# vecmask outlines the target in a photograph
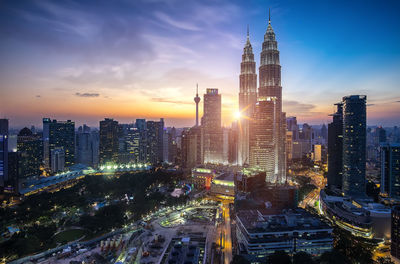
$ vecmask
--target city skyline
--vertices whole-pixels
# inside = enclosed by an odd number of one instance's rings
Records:
[[[183,7],[170,2],[122,2],[109,6],[105,3],[94,8],[78,1],[60,4],[48,2],[31,2],[26,4],[7,2],[2,9],[0,35],[4,41],[0,45],[0,55],[4,63],[0,66],[1,106],[0,115],[10,119],[10,127],[21,127],[32,124],[39,125],[42,117],[50,116],[59,120],[71,119],[78,125],[85,123],[96,127],[105,116],[124,122],[131,122],[137,118],[157,119],[164,116],[167,126],[193,126],[195,118],[195,106],[193,99],[198,81],[200,97],[207,88],[218,88],[222,96],[222,125],[230,125],[238,105],[239,76],[242,50],[246,40],[246,26],[250,24],[250,36],[255,57],[259,58],[262,40],[267,24],[269,6],[282,53],[281,64],[284,69],[282,76],[283,96],[283,109],[288,116],[296,115],[300,123],[306,122],[312,124],[328,123],[333,112],[334,98],[352,94],[365,94],[369,97],[367,111],[368,125],[392,126],[399,122],[400,100],[397,83],[400,77],[400,53],[398,28],[400,21],[395,15],[400,5],[396,2],[352,2],[344,8],[332,2],[319,3],[313,1],[302,3],[280,4],[273,2],[234,3],[221,1],[217,4],[192,2]],[[261,65],[256,58],[256,69]],[[200,117],[204,110],[200,106]]]

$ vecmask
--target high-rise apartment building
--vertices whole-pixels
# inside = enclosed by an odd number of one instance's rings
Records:
[[[41,174],[40,170],[43,160],[43,142],[41,137],[37,134],[33,134],[31,130],[25,127],[18,133],[17,142],[17,150],[20,154],[19,160],[20,166],[20,170],[19,177],[22,179],[39,178],[37,177]]]
[[[222,155],[223,149],[223,140],[221,124],[221,96],[222,95],[218,94],[218,89],[212,88],[207,88],[206,93],[204,96],[204,111],[202,119],[202,125],[204,136],[203,135],[204,157],[204,163],[224,163]]]
[[[83,127],[79,127],[78,131],[76,134],[76,163],[84,164],[95,168],[98,166],[99,144],[99,138],[98,131],[92,131],[88,126],[84,125]]]
[[[51,151],[56,148],[63,148],[65,156],[65,167],[71,167],[75,162],[75,123],[70,120],[64,121],[51,120],[50,118],[43,118],[43,138],[44,154],[45,166],[49,166],[51,159]]]
[[[392,208],[391,219],[391,256],[395,258],[396,262],[396,263],[400,262],[400,206],[396,206]]]
[[[52,149],[51,150],[50,156],[51,158],[51,163],[50,161],[51,167],[51,171],[55,173],[64,171],[65,165],[65,152],[63,147],[56,147]]]
[[[380,148],[381,160],[380,158],[381,164],[381,193],[387,194],[390,198],[400,199],[400,143],[382,143]]]
[[[4,186],[5,181],[9,180],[8,179],[8,119],[0,119],[0,186]]]
[[[187,130],[182,133],[181,150],[181,164],[183,168],[193,168],[196,166],[203,164],[204,160],[203,159],[204,155],[203,150],[203,138],[202,127],[200,126],[196,127],[196,126]]]
[[[147,121],[146,124],[147,134],[146,138],[147,142],[147,162],[154,164],[160,163],[164,161],[163,151],[164,143],[163,145],[164,137],[164,119],[162,118],[161,117],[160,121]]]
[[[245,46],[243,50],[242,59],[239,79],[240,83],[239,102],[239,110],[241,114],[239,130],[238,161],[239,165],[248,164],[249,162],[249,156],[250,124],[250,118],[253,116],[255,105],[257,101],[257,83],[256,64],[254,60],[254,56],[251,44],[249,38],[249,30],[247,33],[247,40]]]
[[[250,125],[250,165],[259,167],[267,172],[266,181],[275,182],[281,182],[285,179],[286,171],[285,143],[286,139],[286,118],[282,110],[281,68],[276,38],[269,19],[267,28],[262,46],[259,71],[259,80],[258,99],[253,116],[253,120]]]
[[[328,172],[327,176],[328,180],[328,187],[332,189],[333,188],[342,189],[342,180],[343,158],[343,105],[344,104],[340,103],[335,104],[337,108],[336,112],[332,116],[333,118],[332,123],[328,124]]]
[[[352,95],[343,97],[342,104],[343,102],[343,177],[342,190],[344,194],[353,197],[364,197],[366,190],[366,182],[365,178],[366,166],[366,96],[362,95]]]
[[[126,148],[126,150],[129,156],[129,162],[138,163],[140,162],[139,158],[140,148],[140,131],[135,127],[130,127],[127,132],[125,136]]]
[[[104,118],[106,120],[100,121],[99,144],[99,155],[100,165],[103,165],[107,163],[117,163],[118,159],[119,141],[118,142],[119,130],[118,121],[108,118]]]

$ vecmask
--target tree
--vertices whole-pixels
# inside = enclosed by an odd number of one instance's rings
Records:
[[[349,263],[343,254],[335,250],[327,252],[326,252],[321,255],[319,259],[319,263],[324,264],[342,264]]]
[[[314,264],[315,262],[310,254],[307,253],[303,251],[299,251],[301,252],[297,252],[293,257],[293,264]]]
[[[230,264],[250,264],[251,262],[249,261],[244,257],[240,255],[234,255],[233,259]]]
[[[280,251],[276,251],[272,254],[268,256],[267,261],[268,264],[291,264],[292,262],[290,256],[284,251],[278,250]]]

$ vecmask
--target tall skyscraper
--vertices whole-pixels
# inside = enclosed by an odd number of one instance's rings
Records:
[[[84,125],[83,127],[79,127],[78,131],[76,134],[76,163],[80,163],[89,166],[93,167],[97,167],[98,163],[98,150],[99,144],[98,139],[98,135],[97,131],[91,131],[88,126]]]
[[[146,122],[147,132],[147,162],[149,162],[153,164],[155,164],[163,162],[163,151],[164,143],[163,145],[164,135],[164,119],[162,118],[161,117],[160,121],[148,121]]]
[[[136,119],[135,126],[138,130],[140,135],[139,148],[139,162],[148,162],[147,159],[147,131],[146,120],[144,119]]]
[[[340,103],[335,104],[337,108],[336,112],[332,115],[333,119],[332,123],[328,124],[328,172],[327,176],[328,180],[328,187],[332,189],[333,188],[342,189],[342,180],[343,158],[343,105],[344,104]]]
[[[256,64],[254,60],[254,56],[251,44],[249,38],[249,30],[247,30],[247,40],[245,46],[243,50],[240,74],[239,79],[240,83],[239,102],[239,110],[242,117],[239,121],[239,146],[238,163],[241,165],[249,163],[249,146],[250,128],[249,119],[253,116],[255,105],[257,101],[257,83]]]
[[[4,187],[4,183],[8,180],[8,119],[0,119],[0,186]]]
[[[286,171],[285,142],[286,138],[286,125],[282,122],[286,122],[285,114],[282,111],[281,67],[279,57],[279,52],[275,35],[271,25],[271,21],[269,16],[268,26],[264,38],[261,55],[259,71],[259,81],[258,100],[250,127],[250,165],[259,167],[267,172],[266,181],[277,182],[284,182]]]
[[[381,193],[386,193],[390,198],[400,199],[400,143],[382,143],[380,149],[381,159]]]
[[[221,96],[218,92],[218,89],[212,88],[207,88],[206,93],[204,96],[204,113],[202,119],[202,124],[204,136],[203,138],[204,150],[204,163],[223,163],[222,157],[223,145],[222,139],[221,116]]]
[[[20,171],[19,176],[21,179],[32,178],[37,178],[40,174],[40,166],[42,165],[43,157],[43,145],[41,137],[37,134],[33,134],[31,130],[25,127],[18,133],[17,142],[17,150],[20,154]]]
[[[50,161],[51,167],[51,171],[54,172],[59,172],[64,170],[65,166],[65,152],[63,147],[56,147],[52,149],[51,150],[50,156],[51,160],[51,163]]]
[[[65,167],[71,167],[75,162],[75,123],[70,120],[64,121],[51,120],[50,118],[43,118],[43,141],[44,149],[45,165],[49,166],[51,159],[51,151],[56,148],[63,148],[65,156]]]
[[[366,183],[365,179],[366,167],[366,95],[352,95],[343,97],[343,177],[342,190],[344,194],[353,197],[364,197],[366,190]]]
[[[100,125],[99,140],[100,138],[99,147],[99,154],[100,166],[110,162],[114,163],[118,163],[118,158],[119,140],[118,142],[119,130],[118,121],[108,118],[104,118],[106,120],[100,121]]]
[[[138,163],[139,163],[140,142],[140,131],[135,127],[130,127],[125,135],[126,149],[129,155],[129,162]]]
[[[199,165],[203,164],[204,160],[203,159],[204,155],[203,150],[203,138],[202,127],[193,127],[186,131],[182,132],[181,153],[181,164],[183,168],[192,168]]]
[[[196,97],[194,97],[194,100],[196,104],[196,124],[195,122],[196,127],[199,125],[198,120],[199,113],[198,108],[199,103],[201,99],[198,95],[198,83],[196,86]]]
[[[400,262],[400,206],[395,206],[392,208],[391,219],[391,256],[395,258],[397,261],[396,263]]]

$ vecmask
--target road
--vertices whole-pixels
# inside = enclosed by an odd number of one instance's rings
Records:
[[[306,173],[308,174],[304,176],[308,176],[311,180],[311,183],[315,185],[317,188],[312,191],[300,202],[299,207],[305,208],[307,205],[313,207],[315,207],[315,203],[319,200],[319,196],[321,189],[325,188],[326,182],[326,178],[324,178],[322,174],[317,172],[311,171],[313,172]]]
[[[231,227],[231,223],[229,207],[229,203],[225,202],[223,202],[221,206],[223,219],[223,222],[218,228],[217,244],[221,246],[221,250],[222,254],[221,259],[221,263],[228,264],[232,261],[232,248]]]

